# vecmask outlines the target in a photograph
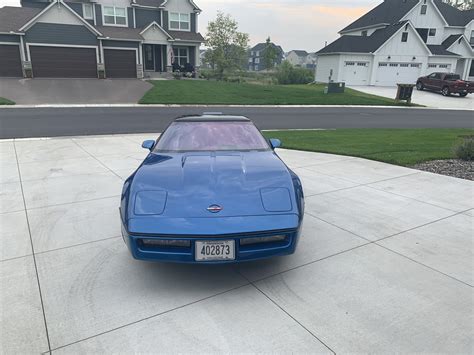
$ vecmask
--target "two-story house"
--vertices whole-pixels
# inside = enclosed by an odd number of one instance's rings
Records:
[[[418,77],[434,72],[453,72],[459,74],[463,79],[474,78],[473,52],[474,38],[474,10],[461,11],[439,0],[385,0],[384,2],[339,32],[340,38],[317,52],[318,62],[315,79],[320,82],[336,81],[345,82],[350,85],[365,85],[392,86],[398,83],[415,83]]]
[[[200,46],[204,39],[198,31],[198,16],[202,10],[191,0],[22,0],[22,7],[0,7],[0,77],[99,78],[141,78],[157,72],[171,71],[174,62],[184,66],[189,64],[199,68],[200,62]]]
[[[259,71],[266,70],[265,63],[265,51],[267,47],[267,43],[259,43],[251,48],[249,52],[248,59],[248,71]],[[274,49],[276,53],[276,57],[274,61],[273,66],[279,65],[284,59],[284,52],[281,46],[277,45],[273,43],[269,43]]]
[[[305,50],[292,50],[286,54],[286,60],[292,64],[293,66],[310,69],[315,69],[317,60],[316,57],[315,53],[309,53]]]

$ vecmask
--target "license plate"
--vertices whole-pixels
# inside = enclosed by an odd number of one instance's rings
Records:
[[[196,261],[220,261],[235,260],[235,240],[225,240],[223,241],[196,241],[195,250],[195,257]]]

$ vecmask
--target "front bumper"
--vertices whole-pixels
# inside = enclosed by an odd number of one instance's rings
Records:
[[[292,230],[263,232],[255,233],[248,233],[237,235],[203,236],[194,237],[173,235],[161,236],[149,236],[131,235],[122,227],[122,236],[130,251],[133,257],[138,260],[184,263],[211,264],[236,263],[261,259],[277,256],[289,255],[294,253],[298,243],[300,232],[300,228]],[[235,260],[227,261],[196,261],[195,256],[196,241],[212,241],[215,240],[235,240]],[[155,247],[144,246],[143,239],[177,240],[184,241],[189,241],[189,247]],[[245,245],[240,245],[240,240],[244,238],[249,238],[262,237],[285,234],[287,238],[283,241]]]

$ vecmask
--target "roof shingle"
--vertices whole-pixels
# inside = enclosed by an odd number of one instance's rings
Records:
[[[37,15],[42,9],[38,8],[26,7],[14,7],[7,6],[0,8],[0,32],[6,33],[11,32],[18,32],[20,28],[24,26],[27,22]]]
[[[370,36],[356,36],[344,35],[324,48],[317,52],[317,54],[340,53],[374,53],[379,48],[402,27],[408,22],[403,21],[398,23],[376,31]]]
[[[429,50],[430,50],[433,55],[454,56],[460,56],[456,54],[446,50],[446,48],[442,45],[428,45]]]
[[[137,29],[125,27],[103,26],[94,26],[98,31],[102,33],[103,37],[108,37],[112,39],[135,40],[143,40],[143,37],[140,35],[141,29]]]

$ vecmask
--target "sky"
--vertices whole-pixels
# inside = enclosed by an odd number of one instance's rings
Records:
[[[285,51],[297,49],[313,52],[322,48],[327,40],[328,44],[339,37],[337,32],[368,11],[383,1],[381,0],[252,0],[194,0],[203,11],[199,18],[199,31],[205,34],[208,21],[215,19],[218,10],[232,15],[239,23],[239,31],[250,34],[250,45],[264,41],[269,35],[273,42],[282,46]],[[19,0],[0,0],[0,6],[19,6]]]

